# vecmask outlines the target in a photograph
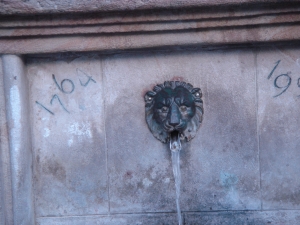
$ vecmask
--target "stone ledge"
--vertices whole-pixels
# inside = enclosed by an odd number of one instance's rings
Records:
[[[185,45],[212,45],[245,44],[276,42],[287,42],[299,40],[300,8],[298,1],[288,1],[276,3],[270,0],[260,1],[227,1],[226,6],[222,5],[219,1],[206,2],[206,1],[183,3],[183,9],[173,9],[171,3],[163,10],[154,10],[162,1],[150,1],[146,4],[158,3],[147,11],[125,11],[96,13],[89,9],[85,13],[59,14],[36,14],[24,16],[16,15],[11,16],[7,15],[0,16],[0,54],[23,54],[50,53],[70,51],[98,51],[121,50],[148,48],[156,48]],[[55,12],[61,12],[65,9],[61,5]],[[196,4],[194,8],[187,8],[190,4]],[[15,4],[15,0],[6,5]],[[120,10],[123,4],[119,3]],[[76,7],[76,1],[72,6]]]
[[[63,0],[65,1],[57,0],[48,1],[46,0],[32,0],[28,1],[14,0],[5,0],[0,2],[0,14],[4,15],[21,14],[55,13],[78,12],[106,12],[117,11],[140,10],[167,9],[176,8],[181,8],[208,7],[237,5],[260,4],[271,4],[300,2],[298,0],[229,0],[225,1],[221,0],[191,0],[187,1],[177,0],[126,0],[122,1],[110,0]]]
[[[161,15],[154,14],[150,15],[142,15],[134,17],[130,16],[126,17],[118,16],[105,18],[97,17],[87,19],[83,16],[82,18],[65,18],[52,20],[51,18],[36,21],[31,18],[22,18],[14,24],[5,20],[0,22],[0,38],[23,37],[42,37],[47,36],[70,35],[122,35],[130,33],[144,33],[163,32],[168,33],[173,32],[183,32],[212,30],[236,28],[236,29],[257,26],[266,27],[266,29],[271,26],[284,26],[300,23],[300,7],[292,10],[283,10],[279,12],[275,10],[266,10],[262,12],[253,11],[249,12],[238,12],[234,15],[230,16],[227,12],[219,13],[206,13],[202,14],[201,11],[197,13],[183,13],[176,15],[167,16],[163,14]]]
[[[175,34],[173,32],[165,33],[132,34],[118,35],[81,35],[67,36],[22,38],[0,39],[0,45],[1,53],[12,54],[32,54],[47,53],[70,52],[78,52],[99,51],[103,52],[112,51],[118,51],[144,49],[161,48],[175,48],[187,46],[191,47],[196,46],[202,48],[208,48],[211,46],[237,45],[252,44],[250,45],[280,42],[286,42],[291,43],[297,42],[300,38],[299,28],[298,25],[286,25],[284,26],[263,27],[237,28],[199,31],[185,32],[179,32]]]

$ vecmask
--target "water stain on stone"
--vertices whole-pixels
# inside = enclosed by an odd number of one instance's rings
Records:
[[[291,204],[299,206],[300,205],[300,201],[299,197],[300,195],[300,191],[294,191],[288,190],[284,188],[277,190],[277,194],[275,196],[272,200],[278,202],[280,202],[291,203]]]
[[[49,174],[50,174],[56,178],[58,180],[62,182],[65,182],[66,178],[66,171],[64,167],[56,161],[54,160],[47,160],[43,168],[43,172]]]
[[[221,172],[220,175],[220,182],[223,187],[228,188],[229,188],[236,185],[238,183],[238,179],[236,175],[224,172]]]

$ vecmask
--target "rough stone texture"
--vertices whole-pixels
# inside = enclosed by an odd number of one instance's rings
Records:
[[[0,145],[0,169],[1,167],[0,174],[0,225],[4,225],[5,223],[5,197],[4,199],[5,194],[4,183],[5,179],[4,179],[3,163],[3,152],[1,144]],[[2,129],[3,131],[3,127],[6,121],[5,114],[5,104],[3,80],[3,73],[2,64],[2,60],[0,57],[0,97],[0,143],[1,143],[4,135]]]
[[[226,45],[252,43],[266,42],[295,41],[300,39],[300,33],[297,25],[287,25],[283,27],[278,27],[274,26],[269,28],[261,27],[241,28],[239,29],[231,28],[224,30],[206,30],[199,32],[195,31],[186,33],[180,32],[175,35],[172,32],[168,33],[163,32],[159,34],[156,33],[152,34],[125,35],[120,36],[116,35],[108,36],[103,35],[97,36],[92,35],[90,36],[79,35],[69,36],[71,37],[62,36],[47,38],[39,38],[9,39],[0,40],[0,53],[23,54],[42,53],[83,51],[100,51],[104,52],[109,51],[117,51],[154,48],[166,48],[173,47],[173,49],[178,49],[178,46],[196,47],[197,46],[204,49],[210,48],[207,46],[214,46],[211,48],[216,48],[216,45]]]
[[[170,30],[170,27],[183,26],[187,24],[193,25],[194,28],[214,27],[220,27],[223,25],[229,26],[234,24],[239,25],[248,25],[252,23],[268,24],[284,22],[280,18],[285,18],[292,22],[292,18],[297,21],[299,9],[299,4],[295,4],[282,6],[282,5],[273,4],[271,5],[259,6],[233,7],[198,8],[180,9],[137,11],[130,11],[130,13],[123,12],[105,13],[88,13],[82,14],[78,13],[66,14],[26,15],[19,15],[0,17],[0,22],[1,36],[21,36],[23,32],[18,32],[24,28],[28,31],[24,34],[34,33],[40,26],[39,35],[43,35],[48,32],[52,34],[65,32],[69,30],[77,31],[79,25],[89,25],[92,29],[98,28],[98,32],[104,31],[111,32],[122,32],[134,30],[138,30],[137,28],[145,26],[156,25],[150,23],[157,22],[160,28],[164,25],[164,30]],[[3,32],[7,29],[15,29],[9,33]],[[46,28],[54,28],[56,25],[56,29],[47,30]],[[87,26],[80,29],[88,28],[90,28]],[[173,21],[178,21],[177,25]],[[127,26],[127,29],[122,28]],[[31,30],[27,29],[29,26]]]
[[[0,16],[0,53],[11,54],[27,54],[81,51],[118,51],[151,48],[178,48],[178,46],[196,46],[206,48],[213,45],[229,45],[278,42],[288,42],[300,40],[299,26],[300,16],[300,8],[299,1],[254,1],[250,0],[238,1],[225,1],[222,6],[220,0],[208,3],[208,1],[178,1],[180,8],[172,7],[177,1],[132,1],[125,4],[121,2],[94,1],[82,2],[72,1],[72,4],[63,5],[68,1],[46,1],[47,5],[56,5],[55,12],[64,12],[64,6],[73,8],[78,2],[80,10],[90,10],[83,13],[76,13],[76,9],[70,14],[63,13],[57,14],[35,14],[31,15],[17,14]],[[139,4],[146,5],[154,10],[130,10],[130,7],[120,11],[101,13],[93,12],[93,9],[85,9],[86,4],[94,7],[98,4],[121,6],[133,6],[133,9],[137,9]],[[0,5],[0,11],[11,4],[11,8],[17,5],[21,7],[27,5],[30,12],[30,6],[34,4],[34,0],[24,2],[16,1],[9,1],[2,8]],[[158,10],[158,3],[162,3],[166,9]],[[195,3],[204,6],[199,8],[191,7]],[[44,5],[37,8],[43,11]],[[42,5],[43,0],[37,1]],[[94,10],[101,10],[100,6]],[[249,4],[254,2],[258,4]],[[183,6],[191,6],[186,8]]]
[[[213,212],[191,213],[184,213],[184,224],[187,225],[259,225],[299,225],[300,212],[296,210],[288,210],[280,211],[239,211]],[[71,224],[78,225],[83,225],[87,224],[92,225],[97,224],[106,225],[126,225],[155,224],[177,224],[176,218],[175,214],[143,214],[135,215],[134,214],[128,215],[95,216],[83,217],[72,217],[50,218],[37,218],[37,225],[67,225]]]
[[[99,14],[74,14],[66,16],[61,15],[59,16],[48,15],[38,16],[20,16],[13,19],[2,19],[0,16],[0,37],[8,39],[12,38],[31,37],[39,36],[39,38],[48,36],[88,34],[101,35],[125,35],[129,33],[141,32],[146,33],[163,32],[198,31],[213,29],[245,28],[249,26],[260,26],[270,30],[271,26],[278,25],[297,24],[300,20],[300,14],[299,16],[300,6],[296,6],[290,7],[256,7],[245,10],[220,8],[217,12],[205,9],[191,10],[180,10],[158,11],[123,13]]]
[[[185,216],[185,224],[188,225],[200,225],[198,224],[205,225],[293,225],[299,225],[300,213],[299,211],[264,211],[266,212],[260,211],[241,211],[239,212],[218,212],[196,213],[187,213]]]
[[[184,145],[181,155],[182,179],[182,209],[186,211],[241,209],[260,209],[259,176],[258,150],[256,134],[255,75],[254,55],[252,51],[221,51],[207,52],[200,51],[192,53],[184,52],[143,54],[126,54],[118,56],[109,57],[105,62],[104,72],[106,81],[107,103],[107,124],[108,158],[110,185],[111,212],[175,211],[175,193],[173,176],[170,170],[170,153],[167,146],[162,144],[154,138],[148,129],[144,117],[143,96],[147,90],[151,90],[153,86],[166,80],[181,79],[191,83],[196,87],[201,87],[204,94],[204,118],[203,125],[193,141]]]
[[[298,179],[300,167],[299,163],[300,159],[299,151],[300,147],[299,131],[300,121],[299,115],[300,107],[299,103],[300,87],[300,76],[299,72],[300,62],[300,53],[299,49],[285,48],[275,48],[263,49],[258,53],[257,59],[258,79],[258,113],[260,145],[260,150],[261,160],[260,158],[261,169],[263,209],[300,209],[300,180]],[[287,87],[287,91],[283,92],[285,88],[276,88],[275,83],[279,87]],[[273,71],[274,67],[278,64],[277,68]],[[278,97],[273,97],[281,93]],[[267,78],[271,74],[270,79]]]
[[[86,56],[52,60],[44,59],[31,59],[28,63],[27,75],[30,81],[30,90],[34,159],[35,208],[36,216],[84,215],[108,213],[108,197],[106,163],[106,154],[103,94],[101,65],[98,57]],[[55,75],[56,83],[51,75]]]
[[[225,210],[232,209],[237,210],[250,209],[255,210],[260,209],[261,205],[260,198],[260,185],[258,153],[258,146],[256,132],[256,101],[255,66],[254,55],[252,51],[218,51],[211,53],[201,53],[193,60],[187,57],[184,63],[180,60],[181,63],[190,69],[184,69],[183,74],[195,83],[195,86],[199,86],[203,88],[204,94],[204,116],[203,123],[195,139],[183,146],[183,150],[181,154],[182,164],[182,200],[183,210],[195,211],[220,210]]]
[[[0,180],[1,178],[0,183],[0,225],[4,225],[5,223],[5,214],[4,209],[5,211],[4,200],[4,189],[3,185],[4,181],[2,173],[0,175]]]
[[[31,142],[31,131],[29,111],[29,106],[28,81],[24,69],[24,64],[22,59],[20,56],[12,55],[3,55],[2,57],[4,85],[6,117],[7,122],[10,163],[12,200],[13,224],[33,224],[35,219],[34,217],[33,194],[33,189],[32,168],[33,164]]]
[[[49,218],[39,218],[37,221],[37,225],[70,225],[68,224],[77,225],[127,225],[158,224],[177,224],[177,219],[176,214],[162,214],[130,214],[103,216],[76,217]]]
[[[0,162],[2,179],[1,183],[2,193],[2,200],[3,200],[1,212],[5,221],[4,224],[13,224],[12,201],[11,180],[10,159],[8,139],[7,125],[6,114],[5,100],[3,78],[3,73],[2,58],[0,58]]]
[[[181,156],[182,183],[181,190],[181,203],[185,224],[262,225],[275,224],[300,225],[299,168],[299,117],[300,73],[299,42],[300,0],[193,0],[189,1],[173,0],[127,0],[123,1],[105,0],[1,0],[0,5],[0,54],[17,54],[13,56],[3,56],[4,62],[2,69],[0,61],[0,148],[0,224],[33,224],[33,217],[39,225],[94,224],[176,224],[175,189],[168,146],[157,141],[148,130],[145,120],[143,95],[155,85],[166,80],[182,79],[202,88],[204,104],[204,121],[195,139],[183,145]],[[278,44],[297,43],[297,47],[277,47],[249,50],[215,50],[220,49]],[[23,72],[23,63],[19,54],[56,53],[48,57],[44,55],[35,56],[25,55],[27,77]],[[82,53],[62,54],[60,52],[81,52],[94,51],[98,53]],[[31,194],[33,190],[35,206],[34,215]],[[128,54],[123,51],[142,51]],[[160,52],[150,52],[155,49],[164,50]]]
[[[165,145],[156,140],[150,132],[145,121],[144,100],[143,96],[156,82],[160,82],[166,79],[169,74],[162,72],[159,66],[164,57],[157,55],[129,55],[125,54],[120,56],[116,55],[108,58],[105,62],[104,70],[106,89],[106,103],[107,119],[106,124],[107,132],[108,154],[108,163],[110,182],[110,204],[111,212],[162,212],[174,210],[175,197],[173,176],[171,170],[170,153]]]
[[[299,138],[298,101],[300,93],[299,84],[299,48],[279,47],[271,48],[203,51],[198,49],[175,51],[152,51],[101,56],[97,54],[60,54],[49,56],[31,56],[26,59],[27,76],[29,80],[32,138],[34,157],[34,187],[36,222],[40,225],[95,224],[176,224],[175,188],[171,165],[171,155],[167,145],[161,143],[153,137],[145,122],[144,94],[155,85],[167,80],[184,80],[203,90],[204,118],[203,123],[195,138],[189,143],[184,143],[180,157],[182,174],[181,201],[185,224],[258,225],[279,224],[300,224],[299,198],[297,190],[300,184],[297,178],[299,169]],[[1,151],[5,146],[5,126],[1,118]],[[274,81],[280,88],[288,84],[287,75],[291,77],[291,84],[281,96],[273,97],[284,90],[274,86]],[[280,74],[288,74],[276,79]],[[270,75],[279,59],[278,65]],[[2,168],[5,161],[2,157]],[[55,75],[56,83],[51,74]]]
[[[46,13],[52,12],[53,13],[74,12],[97,11],[114,11],[150,9],[171,8],[196,7],[203,7],[222,6],[257,3],[269,3],[269,4],[281,2],[299,2],[294,0],[225,0],[227,1],[219,0],[191,0],[187,1],[175,0],[127,0],[123,1],[109,0],[63,0],[65,1],[57,0],[48,1],[46,0],[33,0],[29,1],[13,0],[3,0],[0,5],[0,14],[6,15],[19,13],[23,14]]]

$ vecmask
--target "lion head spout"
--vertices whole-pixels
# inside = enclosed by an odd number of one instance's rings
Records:
[[[200,88],[194,88],[191,84],[180,81],[167,81],[163,83],[155,86],[152,91],[147,92],[145,96],[146,120],[149,128],[155,137],[164,143],[168,142],[172,132],[179,132],[180,138],[189,141],[194,137],[202,122],[203,114],[203,108],[202,93]]]

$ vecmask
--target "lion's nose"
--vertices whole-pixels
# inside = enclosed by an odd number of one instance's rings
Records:
[[[170,117],[170,122],[169,120],[170,125],[175,126],[179,124],[180,124],[180,119],[181,119],[180,115],[179,110],[176,104],[174,104],[171,106]]]

